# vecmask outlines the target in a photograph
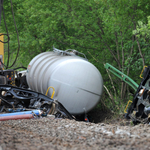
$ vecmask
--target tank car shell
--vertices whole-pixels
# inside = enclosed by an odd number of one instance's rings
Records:
[[[90,111],[93,107],[94,108],[99,101],[101,97],[103,89],[103,80],[101,75],[97,68],[94,65],[87,61],[79,57],[75,56],[62,56],[57,53],[53,52],[46,52],[38,55],[32,59],[28,66],[27,75],[26,75],[28,86],[29,84],[30,89],[45,94],[49,86],[50,87],[51,86],[55,88],[55,92],[54,99],[56,99],[64,105],[65,107],[70,113],[75,115]],[[48,95],[50,98],[52,93],[52,89],[51,88],[49,92],[48,91]]]

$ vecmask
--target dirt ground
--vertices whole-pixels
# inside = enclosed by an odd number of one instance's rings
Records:
[[[127,125],[127,126],[131,126],[133,125],[131,120],[125,119],[125,115],[123,114],[114,114],[112,113],[108,110],[101,110],[98,108],[97,108],[93,110],[88,113],[88,115],[90,122],[98,124],[97,123],[113,124],[124,126]]]
[[[89,150],[93,150],[110,149],[114,150],[121,149],[119,150],[130,149],[135,150],[144,149],[150,149],[150,125],[146,124],[145,125],[141,124],[134,126],[130,120],[124,119],[123,115],[117,116],[119,117],[114,117],[110,112],[104,111],[99,111],[95,110],[95,112],[93,111],[88,114],[92,121],[92,122],[88,123],[65,119],[54,119],[53,116],[38,119],[22,120],[18,120],[0,121],[0,150],[44,150],[48,149],[53,150],[84,150],[82,149]]]

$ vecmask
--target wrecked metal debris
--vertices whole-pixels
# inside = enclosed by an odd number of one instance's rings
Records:
[[[70,114],[61,103],[46,96],[40,93],[29,90],[8,85],[0,85],[0,111],[1,113],[6,112],[16,112],[16,114],[17,115],[12,115],[15,114],[15,113],[4,114],[0,117],[5,117],[9,116],[11,118],[10,116],[17,116],[20,117],[19,115],[23,115],[22,117],[29,117],[33,118],[31,116],[32,113],[36,115],[39,115],[36,113],[40,112],[39,114],[43,116],[47,116],[48,114],[55,115],[56,118],[62,118],[75,119],[75,117]],[[27,110],[33,110],[31,111],[25,111]],[[16,111],[21,111],[19,112]],[[31,115],[27,115],[28,114],[29,114]]]

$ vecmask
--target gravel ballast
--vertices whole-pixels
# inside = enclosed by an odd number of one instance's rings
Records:
[[[150,149],[150,125],[146,124],[146,125],[141,124],[136,126],[122,126],[114,124],[110,124],[98,123],[99,124],[92,123],[80,122],[72,120],[64,119],[54,119],[46,117],[47,118],[34,119],[26,120],[18,120],[0,121],[0,150],[44,150],[48,149],[55,150],[79,150],[77,149],[85,150],[110,149],[114,150],[121,149],[119,150],[128,149]]]

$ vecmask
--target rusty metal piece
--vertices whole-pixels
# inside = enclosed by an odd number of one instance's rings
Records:
[[[150,123],[150,114],[148,114],[148,120]]]
[[[32,114],[23,114],[25,115],[20,115],[8,116],[0,117],[0,121],[12,120],[23,119],[29,119],[34,118],[34,115]]]

